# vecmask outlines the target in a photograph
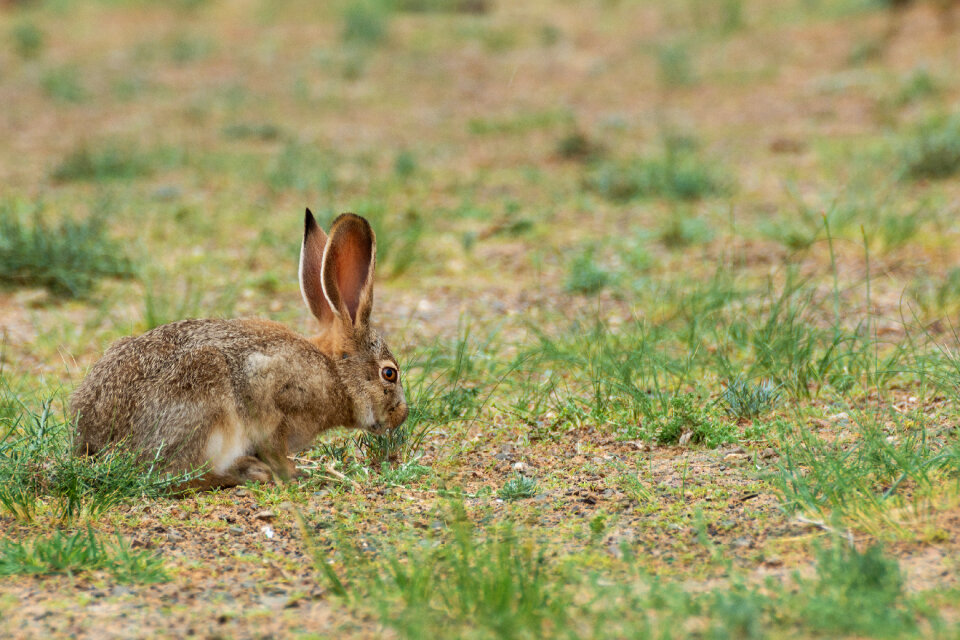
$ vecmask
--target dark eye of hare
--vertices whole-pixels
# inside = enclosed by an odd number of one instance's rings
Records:
[[[395,368],[387,366],[381,369],[381,375],[385,381],[390,382],[396,382],[398,376],[398,372]]]

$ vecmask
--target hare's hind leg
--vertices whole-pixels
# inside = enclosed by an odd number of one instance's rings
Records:
[[[270,469],[264,462],[253,456],[240,456],[231,467],[222,472],[210,472],[185,484],[181,489],[194,489],[202,491],[217,488],[227,488],[254,481],[263,483],[271,481],[273,477]]]

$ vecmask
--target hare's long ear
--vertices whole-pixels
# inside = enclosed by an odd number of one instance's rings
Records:
[[[304,234],[299,263],[299,279],[302,296],[307,306],[320,323],[325,326],[331,323],[335,317],[335,311],[324,295],[322,280],[323,258],[327,242],[327,236],[317,223],[311,211],[307,208],[305,213]]]
[[[373,287],[376,245],[374,232],[366,219],[352,214],[342,214],[332,224],[324,256],[322,276],[323,289],[331,307],[356,328],[368,325],[373,302]]]

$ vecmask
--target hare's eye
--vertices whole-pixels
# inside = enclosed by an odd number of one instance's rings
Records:
[[[395,368],[387,366],[381,369],[381,375],[384,380],[388,382],[396,382],[398,376],[398,372]]]

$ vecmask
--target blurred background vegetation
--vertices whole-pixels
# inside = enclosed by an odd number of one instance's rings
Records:
[[[304,207],[327,222],[343,210],[369,217],[378,234],[377,321],[399,356],[414,407],[407,431],[392,439],[332,435],[306,456],[315,474],[294,488],[256,488],[257,505],[299,504],[319,538],[311,580],[324,575],[333,593],[365,595],[390,585],[378,619],[404,636],[423,637],[489,624],[488,632],[533,637],[570,623],[584,635],[629,635],[648,622],[628,615],[653,609],[666,629],[720,637],[762,637],[770,634],[924,636],[935,608],[955,609],[956,590],[914,599],[897,562],[866,542],[888,541],[909,571],[931,578],[919,555],[949,546],[957,518],[960,271],[960,30],[957,3],[946,0],[237,0],[0,0],[0,424],[7,426],[0,448],[1,505],[20,522],[102,516],[136,536],[139,515],[123,511],[138,498],[159,511],[168,481],[145,474],[122,454],[89,466],[66,461],[69,418],[55,418],[65,395],[112,340],[184,317],[257,315],[312,331],[295,279]],[[41,573],[97,566],[120,581],[172,579],[154,558],[79,530],[0,547],[0,573]],[[581,568],[607,570],[625,585],[643,582],[640,570],[692,579],[816,564],[795,591],[712,585],[707,599],[693,597],[684,582],[619,591],[615,581],[578,582]],[[362,503],[406,487],[437,512],[452,555],[421,546],[401,519],[363,512]],[[344,543],[372,530],[395,546],[392,578]],[[404,562],[411,557],[458,579],[463,598],[439,602],[437,579]],[[544,564],[503,521],[515,515],[557,562]],[[798,516],[838,543],[824,550],[796,531]],[[332,495],[358,510],[342,518],[326,513]],[[186,508],[214,509],[220,497],[200,496]],[[439,501],[452,495],[473,502],[446,512]],[[588,592],[593,604],[564,614]],[[854,530],[860,550],[839,541]]]

